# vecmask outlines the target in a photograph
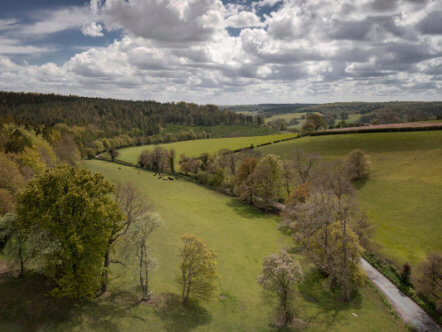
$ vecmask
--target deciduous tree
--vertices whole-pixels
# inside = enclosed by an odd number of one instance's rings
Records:
[[[185,234],[180,238],[184,243],[182,248],[180,250],[180,255],[181,261],[180,266],[181,274],[178,279],[182,289],[182,297],[184,305],[188,302],[190,297],[202,299],[210,299],[214,294],[217,289],[215,281],[217,277],[216,268],[216,255],[213,249],[208,248],[205,240],[199,238],[195,235],[189,234]]]
[[[347,166],[349,177],[352,180],[362,180],[368,178],[371,168],[371,162],[369,156],[362,151],[358,149],[350,152],[347,158],[346,166]]]
[[[100,286],[103,267],[103,258],[107,249],[109,236],[115,223],[122,218],[118,205],[109,196],[113,190],[113,186],[104,179],[102,175],[92,173],[83,169],[64,166],[45,173],[38,178],[30,182],[23,192],[17,196],[17,210],[18,220],[27,227],[37,227],[41,232],[45,232],[52,243],[57,244],[53,250],[40,253],[43,271],[48,276],[54,279],[58,286],[53,293],[78,299],[83,298],[91,298]]]
[[[263,286],[263,288],[272,292],[278,296],[279,303],[278,314],[278,319],[283,327],[289,324],[293,321],[294,315],[293,301],[295,294],[297,284],[303,280],[303,276],[301,268],[295,261],[292,256],[288,254],[284,249],[280,253],[271,255],[265,258],[263,265],[263,274],[259,276],[258,283]]]

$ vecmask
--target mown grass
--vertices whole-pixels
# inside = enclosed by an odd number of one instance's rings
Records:
[[[183,153],[189,156],[197,156],[204,152],[215,153],[219,150],[225,148],[232,150],[249,147],[251,144],[256,145],[295,136],[297,134],[290,133],[288,134],[279,134],[259,136],[244,137],[226,138],[202,139],[198,140],[186,141],[164,144],[160,145],[168,149],[174,148],[178,156]],[[143,146],[139,146],[121,149],[118,159],[134,163],[137,163],[139,156],[143,151],[153,149],[154,145],[147,145]]]
[[[362,204],[366,207],[370,220],[377,225],[376,240],[382,247],[379,251],[399,265],[408,262],[413,265],[420,261],[431,251],[442,252],[441,234],[442,196],[442,179],[441,175],[442,155],[442,131],[427,131],[425,132],[375,133],[353,134],[307,137],[260,148],[263,153],[275,153],[287,159],[298,149],[302,150],[308,153],[316,153],[327,159],[342,158],[353,149],[360,148],[370,155],[373,166],[372,174],[369,180],[359,186],[359,196]]]
[[[152,237],[153,255],[157,258],[158,266],[152,275],[152,288],[155,296],[164,293],[172,293],[167,303],[153,305],[137,304],[134,288],[137,284],[136,266],[121,267],[114,264],[111,273],[110,295],[93,303],[66,309],[67,313],[58,321],[37,321],[39,328],[63,330],[105,330],[156,331],[160,330],[177,331],[202,330],[207,331],[269,331],[274,305],[274,299],[264,295],[256,280],[260,272],[263,258],[281,248],[290,245],[290,239],[277,230],[279,220],[276,216],[265,214],[232,198],[184,180],[166,182],[155,177],[149,172],[96,160],[84,162],[84,166],[92,171],[101,173],[112,182],[130,181],[147,196],[163,220],[162,228]],[[394,331],[403,330],[403,324],[387,310],[380,297],[366,286],[351,304],[344,304],[331,295],[316,272],[304,266],[307,281],[300,287],[301,294],[297,300],[299,326],[306,326],[306,330],[335,331]],[[185,232],[198,233],[218,254],[219,290],[220,296],[209,302],[194,303],[186,309],[178,303],[177,296],[179,289],[175,281],[178,274],[178,249],[180,245],[179,236]],[[16,321],[12,324],[11,319],[3,318],[0,326],[17,327]],[[20,317],[17,312],[13,317]]]

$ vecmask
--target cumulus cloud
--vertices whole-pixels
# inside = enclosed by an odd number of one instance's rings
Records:
[[[225,4],[218,0],[93,0],[89,6],[58,9],[50,13],[46,22],[40,20],[18,28],[26,32],[33,27],[39,34],[76,28],[89,36],[103,36],[110,30],[120,30],[123,36],[104,47],[95,47],[80,52],[61,64],[49,63],[41,66],[21,65],[11,59],[11,54],[32,52],[35,46],[23,45],[14,38],[0,38],[0,52],[7,56],[0,59],[0,89],[31,90],[38,86],[45,91],[126,98],[225,103],[293,102],[305,101],[320,102],[333,100],[435,99],[442,94],[442,41],[440,28],[442,5],[438,0],[354,0],[329,1],[266,0]],[[18,23],[0,21],[0,31]],[[62,21],[67,11],[76,17]],[[237,28],[239,32],[231,35],[228,28]]]
[[[176,43],[183,44],[191,42],[201,42],[209,40],[213,35],[217,31],[224,28],[223,24],[222,5],[218,0],[196,0],[192,1],[170,0],[164,0],[160,1],[154,0],[107,0],[102,8],[105,23],[110,29],[115,28],[121,28],[130,33],[136,36],[154,40],[161,43]]]
[[[92,22],[89,24],[83,25],[81,29],[82,33],[87,36],[96,37],[101,37],[105,34],[103,34],[103,29],[101,25],[96,23],[97,22]]]

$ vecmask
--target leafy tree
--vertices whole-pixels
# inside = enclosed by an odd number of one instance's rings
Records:
[[[40,252],[43,272],[57,283],[58,288],[54,290],[54,294],[76,298],[92,298],[96,289],[100,288],[103,265],[103,258],[107,249],[109,236],[113,225],[122,218],[118,205],[108,196],[113,190],[113,186],[106,181],[102,175],[92,173],[83,169],[63,166],[53,170],[49,171],[29,183],[23,192],[19,193],[17,197],[17,211],[18,219],[25,229],[35,227],[46,234],[50,242],[54,244],[52,250]]]
[[[175,173],[175,166],[176,152],[172,147],[169,151],[168,156],[169,167],[171,172],[174,173]]]
[[[221,169],[215,169],[213,170],[212,170],[209,176],[208,183],[209,185],[214,186],[220,186],[223,184],[224,180],[224,171]]]
[[[13,197],[17,191],[23,187],[25,183],[25,181],[19,169],[19,165],[14,161],[10,159],[4,154],[0,152],[0,215],[13,211],[15,203]]]
[[[315,130],[315,123],[313,121],[309,121],[309,120],[305,122],[304,123],[302,127],[302,132],[310,132]]]
[[[256,190],[254,183],[253,173],[258,163],[258,159],[252,157],[247,159],[247,157],[242,159],[235,176],[234,181],[234,193],[240,197],[240,199],[244,200],[250,203],[254,201]]]
[[[199,238],[195,235],[189,234],[185,234],[180,237],[184,244],[180,250],[181,266],[180,264],[181,274],[178,280],[182,288],[182,298],[184,304],[188,303],[190,297],[204,299],[208,299],[213,296],[217,289],[215,281],[217,277],[216,268],[217,264],[215,260],[216,256],[215,252],[207,247],[205,240]]]
[[[294,260],[292,256],[288,254],[284,249],[280,253],[271,255],[265,258],[263,265],[263,274],[259,276],[258,283],[262,285],[264,289],[274,292],[278,296],[279,302],[278,318],[281,323],[280,325],[285,326],[291,323],[294,317],[293,302],[296,288],[296,284],[303,280],[303,274],[301,268]]]
[[[369,156],[362,151],[358,149],[350,152],[347,158],[347,165],[349,176],[351,180],[360,180],[368,178],[371,168],[371,162]]]
[[[116,161],[115,160],[119,155],[119,151],[113,147],[108,150],[108,151],[111,157],[112,161]]]
[[[269,154],[260,160],[253,172],[254,183],[256,187],[257,195],[261,198],[257,203],[267,210],[271,207],[274,202],[279,198],[281,189],[283,172],[283,167],[282,162],[278,155]]]

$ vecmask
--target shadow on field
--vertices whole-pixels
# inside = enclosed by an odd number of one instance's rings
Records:
[[[7,326],[7,329],[16,330],[26,330],[33,331],[48,325],[56,324],[61,322],[68,321],[71,317],[73,305],[69,300],[60,300],[47,295],[49,291],[53,288],[53,284],[49,280],[43,276],[35,273],[26,275],[23,279],[9,273],[4,273],[0,275],[0,326]]]
[[[92,302],[75,303],[67,298],[56,298],[49,295],[50,290],[56,285],[45,277],[36,273],[27,273],[23,279],[11,273],[2,273],[0,277],[0,330],[16,330],[33,331],[50,328],[56,328],[60,325],[66,324],[65,329],[77,327],[83,328],[84,324],[93,329],[109,331],[118,331],[119,327],[112,321],[117,321],[120,317],[144,320],[137,316],[131,314],[130,309],[139,304],[139,299],[134,295],[125,291],[113,291],[110,295],[96,299]]]
[[[263,217],[262,216],[262,212],[258,209],[248,204],[249,203],[242,202],[236,199],[231,199],[226,205],[233,209],[235,213],[242,217],[250,219]]]
[[[315,314],[306,316],[302,318],[309,324],[319,321],[327,322],[327,328],[333,328],[339,313],[343,310],[347,310],[351,308],[356,309],[360,309],[362,306],[362,299],[359,293],[355,293],[351,295],[352,299],[350,303],[345,303],[340,300],[340,292],[338,289],[334,294],[329,288],[329,284],[327,278],[326,280],[317,269],[313,268],[305,274],[303,283],[299,287],[300,294],[306,302],[314,305],[318,310]],[[342,315],[339,318],[340,321],[347,319]]]
[[[161,319],[164,323],[167,330],[170,331],[188,331],[202,325],[206,325],[211,321],[211,317],[207,310],[199,305],[196,301],[190,300],[187,305],[183,305],[182,302],[181,297],[172,293],[162,294],[162,300],[155,306],[155,312]]]

